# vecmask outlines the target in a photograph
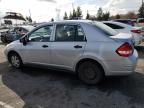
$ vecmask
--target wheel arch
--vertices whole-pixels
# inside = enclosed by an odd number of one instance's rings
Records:
[[[98,61],[91,58],[84,58],[80,60],[79,60],[76,65],[75,68],[76,73],[78,69],[78,68],[80,65],[81,64],[88,61],[95,63],[102,69],[104,76],[105,74],[105,69],[103,65],[99,62]]]
[[[14,53],[16,54],[21,58],[18,52],[17,52],[13,50],[9,51],[7,54],[7,58],[10,63],[10,55]]]

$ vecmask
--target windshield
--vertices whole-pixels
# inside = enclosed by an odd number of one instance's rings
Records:
[[[113,36],[118,34],[119,33],[115,30],[106,25],[101,22],[94,22],[93,20],[92,25],[93,25],[103,33],[108,36]]]

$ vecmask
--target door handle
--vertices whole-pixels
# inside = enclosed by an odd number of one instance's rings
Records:
[[[48,45],[44,45],[41,47],[46,48],[48,47]]]
[[[83,47],[79,45],[75,45],[74,48],[81,48]]]

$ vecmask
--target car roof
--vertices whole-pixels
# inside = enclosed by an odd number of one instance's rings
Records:
[[[69,23],[80,23],[78,24],[83,23],[87,23],[87,24],[93,21],[89,20],[64,20],[62,21],[58,21],[50,22],[46,22],[38,25],[38,26],[42,26],[52,24],[57,24],[66,23],[64,24]]]

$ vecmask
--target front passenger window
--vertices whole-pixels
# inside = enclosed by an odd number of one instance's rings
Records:
[[[32,42],[49,42],[50,40],[50,38],[52,34],[53,26],[51,25],[47,25],[49,26],[45,26],[38,29],[32,33],[31,34],[29,37],[29,41]]]

